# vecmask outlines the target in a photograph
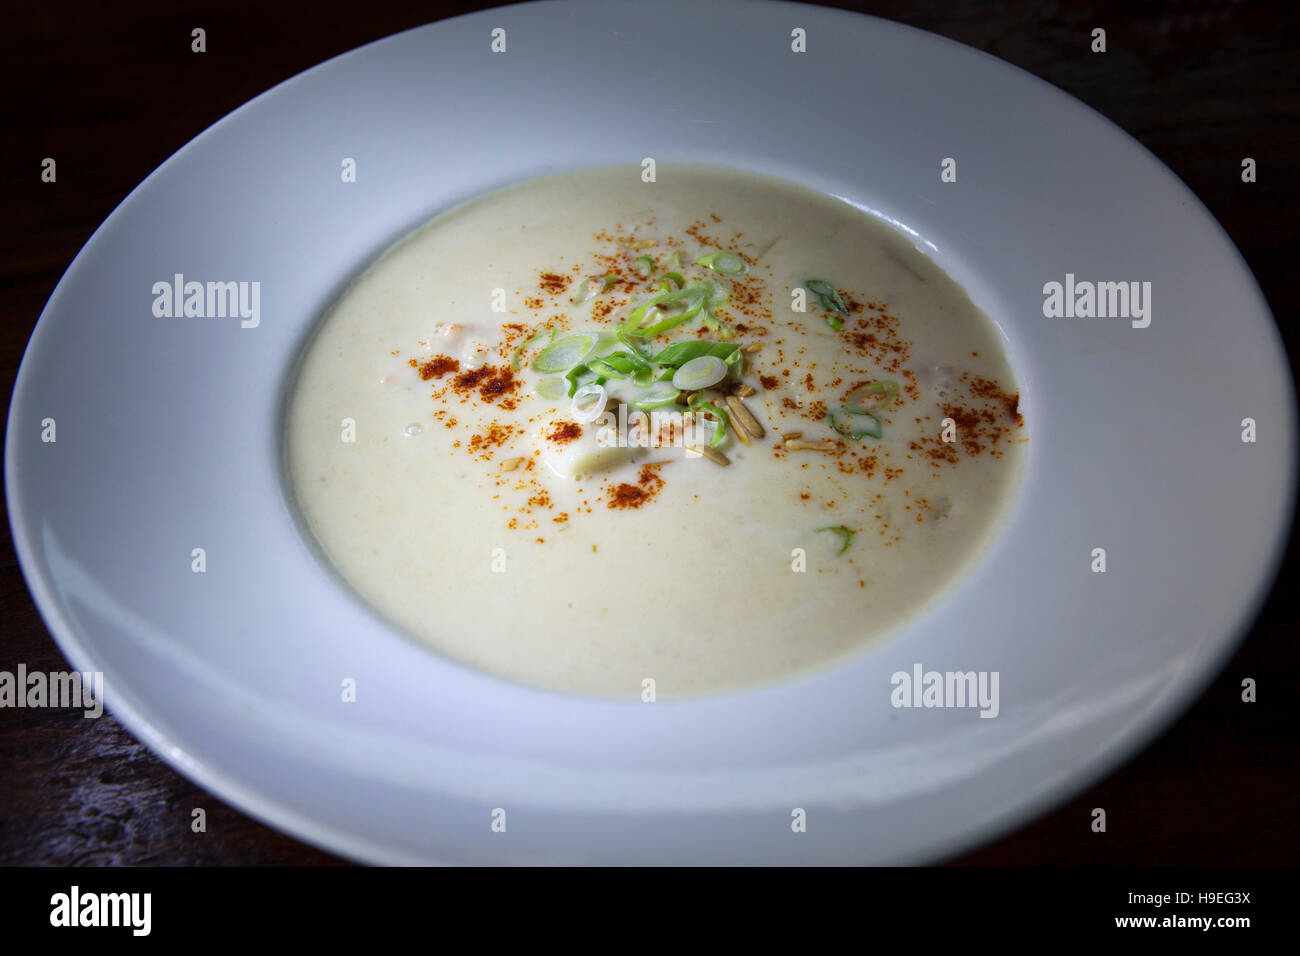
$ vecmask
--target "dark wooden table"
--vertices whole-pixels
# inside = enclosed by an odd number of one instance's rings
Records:
[[[420,2],[354,4],[195,2],[183,14],[172,4],[154,1],[122,5],[51,2],[10,4],[2,33],[4,230],[0,230],[0,379],[10,391],[28,337],[56,282],[90,234],[141,179],[207,126],[269,87],[336,54],[412,26],[491,4]],[[1297,297],[1296,183],[1300,180],[1300,5],[1191,0],[1147,3],[926,2],[836,3],[936,32],[995,54],[1054,83],[1102,112],[1148,146],[1201,197],[1241,249],[1272,304],[1295,368]],[[1234,658],[1197,705],[1162,738],[1111,777],[1031,826],[953,861],[960,864],[1275,864],[1300,858],[1296,729],[1285,717],[1298,693],[1295,528],[1283,571],[1262,614]],[[108,715],[90,722],[73,711],[0,709],[0,864],[336,864],[342,861],[262,826],[195,787],[159,761]],[[0,533],[0,670],[68,668],[33,606],[14,554],[6,520]],[[58,158],[57,185],[39,182],[39,163],[46,155]],[[1259,702],[1242,704],[1238,684],[1246,676],[1259,681]],[[1258,183],[1242,184],[1239,164],[1245,155],[1258,160]],[[190,808],[207,808],[207,834],[190,833]],[[1108,53],[1088,51],[1093,27],[1107,29]],[[208,53],[190,53],[190,30],[206,28]],[[1108,833],[1091,833],[1090,810],[1107,808]]]

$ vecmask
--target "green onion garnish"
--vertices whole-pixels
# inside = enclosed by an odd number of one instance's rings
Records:
[[[569,370],[564,377],[569,384],[566,396],[572,398],[580,385],[591,383],[600,384],[604,380],[598,377],[586,378],[592,375],[587,366],[580,364]]]
[[[694,358],[706,355],[716,356],[731,364],[740,350],[739,345],[719,343],[701,340],[691,340],[672,344],[664,348],[653,360],[656,364],[677,367]]]
[[[714,355],[700,355],[685,362],[677,370],[672,379],[673,386],[684,391],[697,391],[717,384],[727,377],[729,369],[724,360]]]
[[[642,346],[636,342],[635,336],[631,334],[622,326],[618,326],[615,331],[616,338],[634,354],[649,364],[652,356],[642,351]]]
[[[680,396],[680,391],[670,383],[661,381],[653,384],[643,392],[640,398],[632,402],[633,406],[640,410],[647,411],[667,405],[674,404]]]
[[[661,292],[638,307],[619,328],[629,336],[650,337],[669,330],[697,315],[703,307],[709,292],[702,279],[686,284],[683,288]],[[661,306],[681,306],[681,311],[661,318],[662,313]]]
[[[825,318],[827,325],[835,331],[839,331],[843,329],[844,325],[843,319],[833,313],[827,315]]]
[[[834,430],[844,436],[859,441],[864,437],[881,438],[883,434],[883,426],[879,419],[868,413],[846,413],[843,422],[837,421],[833,413],[828,413],[828,420]]]
[[[729,368],[730,381],[734,383],[739,383],[744,373],[745,357],[743,351],[738,350],[724,360],[727,364]]]
[[[652,366],[638,355],[627,352],[619,351],[601,357],[588,360],[587,367],[598,375],[608,378],[623,378],[652,371]]]
[[[543,337],[547,329],[542,329],[516,347],[512,354],[510,366],[512,371],[518,371],[520,367],[522,355],[523,351],[530,345]],[[554,341],[556,331],[553,327],[549,329],[551,340]]]
[[[583,424],[589,424],[597,420],[604,413],[608,400],[608,393],[601,384],[587,384],[578,388],[574,396],[570,412],[570,417]],[[595,399],[591,403],[584,405],[583,401],[588,398]]]
[[[810,291],[817,295],[823,308],[830,312],[836,312],[845,317],[850,314],[849,308],[833,285],[822,279],[807,279],[803,284]],[[827,324],[837,331],[843,328],[843,321],[837,318],[827,317]]]
[[[575,335],[568,336],[552,343],[535,357],[532,364],[534,370],[544,373],[557,373],[564,372],[578,365],[595,349],[600,337],[597,333],[580,333]]]
[[[848,550],[852,539],[856,532],[853,531],[842,525],[838,526],[831,526],[815,529],[819,532],[832,532],[842,537],[842,545],[840,549],[837,553],[842,554]]]
[[[539,380],[536,390],[539,397],[551,400],[556,400],[566,396],[567,387],[564,379],[557,377],[550,377]]]
[[[604,379],[613,378],[624,378],[628,376],[628,372],[617,367],[603,358],[590,359],[586,366],[589,371],[596,373],[597,376]]]
[[[722,442],[726,434],[728,418],[727,414],[717,406],[709,402],[701,401],[693,404],[697,414],[698,421],[698,412],[703,411],[709,412],[719,419],[712,439],[709,446],[715,448]]]
[[[706,310],[702,315],[702,324],[721,338],[726,339],[731,338],[735,333],[735,329],[728,324],[719,320]]]
[[[694,263],[702,265],[721,275],[738,275],[746,272],[747,268],[745,262],[733,253],[722,251],[717,251],[698,256]]]
[[[660,280],[659,287],[665,291],[669,291],[682,288],[685,281],[683,276],[678,272],[673,271],[668,273]]]
[[[880,380],[856,389],[846,399],[844,406],[846,411],[857,415],[869,414],[887,407],[893,403],[899,394],[899,384],[893,380]]]
[[[606,291],[617,281],[618,277],[613,274],[607,274],[597,277],[600,284],[599,291],[591,292],[591,278],[585,278],[579,285],[572,300],[573,304],[580,304],[590,298]]]
[[[653,273],[654,263],[652,259],[646,255],[642,255],[632,260],[630,264],[631,268],[639,275],[643,278],[647,278]]]

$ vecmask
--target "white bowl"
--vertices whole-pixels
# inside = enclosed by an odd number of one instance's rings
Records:
[[[1213,218],[1167,168],[1108,121],[1047,84],[979,52],[906,27],[833,10],[778,3],[527,3],[448,20],[370,45],[298,76],[231,114],[168,160],[96,232],[60,282],[32,337],[11,402],[5,476],[15,543],[40,612],[74,667],[105,672],[107,706],[176,769],[260,819],[327,849],[372,862],[916,862],[951,854],[1043,812],[1112,768],[1184,711],[1226,659],[1268,588],[1288,525],[1295,478],[1295,395],[1276,328],[1250,272]],[[588,701],[515,686],[449,663],[390,630],[315,558],[290,504],[280,455],[284,393],[310,328],[347,282],[391,242],[433,214],[475,194],[547,171],[648,158],[720,163],[782,176],[841,197],[897,225],[963,285],[1004,331],[1032,441],[1024,487],[1011,520],[975,573],[905,634],[830,671],[749,695],[655,704]],[[1044,317],[1043,284],[1066,277],[1152,282],[1152,323]],[[925,669],[999,672],[1000,714],[891,707],[892,673]],[[152,287],[179,272],[191,279],[261,282],[261,320],[155,318]],[[944,157],[958,160],[957,183],[939,181]],[[343,158],[356,159],[357,183],[340,182]],[[1096,547],[1107,549],[1107,573],[1089,570]],[[790,52],[794,29],[806,30],[807,54]],[[208,571],[191,573],[191,549],[202,547]],[[1242,443],[1242,419],[1255,419],[1259,440]],[[41,441],[43,419],[57,420],[57,443]],[[506,29],[506,53],[490,52],[495,27]],[[795,807],[807,811],[807,832],[791,832]],[[357,702],[342,702],[341,681],[356,680]]]

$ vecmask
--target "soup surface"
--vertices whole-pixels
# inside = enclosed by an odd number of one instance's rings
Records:
[[[1019,486],[1025,440],[1017,389],[995,326],[951,279],[898,232],[840,201],[782,181],[717,167],[660,165],[656,182],[643,182],[639,165],[568,173],[514,185],[443,214],[384,254],[337,302],[310,343],[292,393],[287,418],[287,465],[298,506],[324,554],[351,587],[393,624],[451,658],[502,677],[559,691],[642,699],[715,693],[763,684],[827,663],[884,636],[932,603],[980,556]]]

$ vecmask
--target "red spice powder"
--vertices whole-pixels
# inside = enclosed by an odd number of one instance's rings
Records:
[[[583,431],[582,427],[576,422],[566,422],[557,424],[547,435],[550,440],[559,444],[565,444],[578,438],[582,435]]]
[[[440,378],[449,373],[459,371],[459,361],[448,356],[439,355],[422,364],[417,363],[416,359],[410,359],[409,364],[413,367],[417,367],[422,380],[427,380]]]
[[[478,390],[481,399],[486,403],[491,403],[500,397],[509,395],[517,390],[520,384],[510,369],[487,365],[459,374],[453,381],[453,386],[456,391],[463,393]],[[508,409],[515,407],[516,402],[511,400],[501,403]]]
[[[493,422],[484,433],[471,436],[467,448],[473,454],[483,453],[484,460],[490,460],[492,449],[502,447],[516,432],[515,426]]]
[[[612,489],[608,503],[610,508],[638,508],[650,499],[648,493],[640,487],[626,483],[621,483]]]
[[[977,376],[970,382],[970,390],[972,395],[1001,404],[1008,417],[1012,418],[1018,425],[1023,423],[1019,410],[1019,393],[1006,393],[996,382]]]
[[[565,291],[571,282],[571,277],[553,272],[547,272],[540,275],[540,286],[544,292],[557,295]]]
[[[608,504],[610,508],[631,509],[640,507],[653,500],[665,484],[657,473],[657,465],[646,465],[641,470],[638,477],[638,485],[621,483],[611,489]]]
[[[510,370],[506,369],[494,375],[483,384],[480,390],[480,395],[484,401],[490,403],[497,398],[516,389],[519,384]]]
[[[457,376],[453,383],[454,387],[460,391],[472,390],[478,387],[483,380],[491,376],[495,370],[492,366],[485,366],[467,371]]]

